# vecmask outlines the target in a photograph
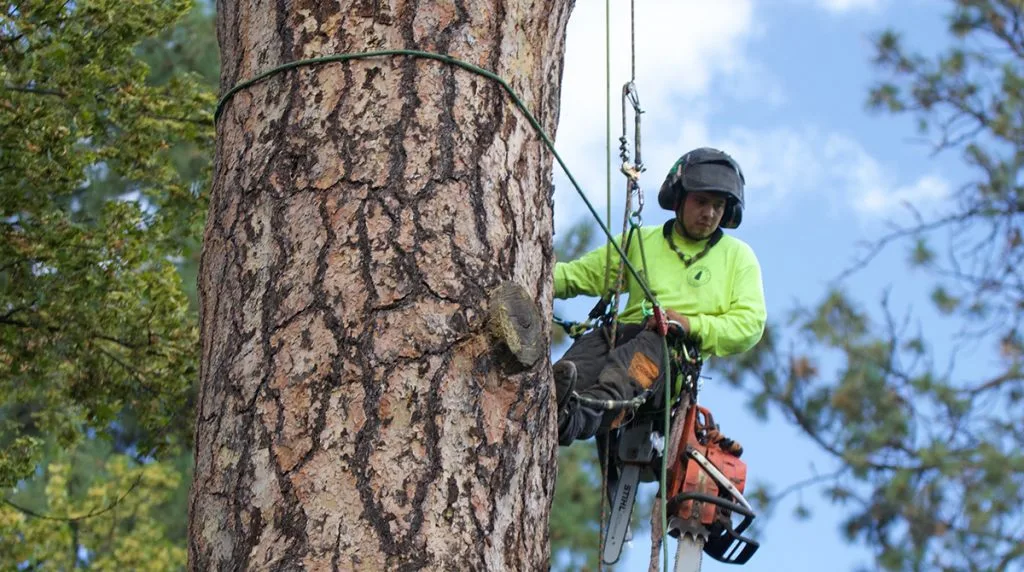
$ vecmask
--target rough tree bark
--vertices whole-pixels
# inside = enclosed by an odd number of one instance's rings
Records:
[[[482,77],[440,62],[401,56],[306,67],[282,73],[235,95],[219,118],[214,180],[200,276],[202,362],[195,451],[196,467],[190,502],[190,563],[191,569],[532,570],[549,568],[548,517],[555,481],[554,405],[547,356],[552,252],[551,156],[499,86]],[[556,127],[565,29],[573,0],[402,0],[316,1],[221,0],[216,7],[224,89],[284,62],[336,53],[407,47],[450,54],[505,77],[550,134]],[[533,354],[494,341],[488,308],[495,290],[515,294],[519,285],[532,303],[498,305],[512,314],[511,325],[534,333]]]

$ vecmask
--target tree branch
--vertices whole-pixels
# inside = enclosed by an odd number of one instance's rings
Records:
[[[7,83],[2,86],[5,90],[38,95],[53,96],[64,98],[68,95],[65,92],[57,90],[41,88],[37,88],[28,86],[17,86]]]
[[[789,485],[780,492],[772,496],[772,502],[779,502],[788,495],[807,487],[823,482],[836,479],[849,470],[849,466],[844,466],[831,473],[816,475],[793,483]]]
[[[974,396],[987,391],[999,388],[1007,384],[1014,382],[1019,382],[1024,381],[1024,375],[1019,369],[1011,369],[1003,374],[975,386],[959,390],[959,393],[966,394]]]
[[[921,222],[911,227],[900,227],[872,243],[868,243],[868,253],[857,260],[853,264],[829,282],[831,288],[837,287],[839,283],[868,266],[873,259],[890,244],[906,237],[932,231],[953,224],[964,221],[981,213],[975,209],[971,209],[965,212],[950,215],[928,222]]]
[[[5,504],[31,517],[47,520],[65,522],[76,522],[101,515],[113,509],[132,493],[139,484],[144,474],[145,468],[140,468],[140,472],[130,487],[121,495],[111,503],[101,509],[95,510],[83,515],[73,517],[67,516],[57,516],[42,514],[12,502],[9,498],[5,497],[2,500]]]

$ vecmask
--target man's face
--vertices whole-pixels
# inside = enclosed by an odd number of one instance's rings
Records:
[[[725,195],[717,193],[703,192],[689,192],[677,213],[677,218],[681,220],[688,235],[693,239],[702,240],[709,237],[718,227],[722,219],[727,200]]]

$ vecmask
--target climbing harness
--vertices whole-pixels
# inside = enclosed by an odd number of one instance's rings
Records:
[[[623,227],[624,245],[619,244],[559,155],[547,133],[507,82],[492,72],[444,54],[416,50],[400,49],[338,54],[289,62],[275,67],[229,89],[218,102],[214,114],[215,123],[235,94],[275,75],[298,67],[378,57],[415,57],[439,61],[482,76],[499,84],[534,128],[619,256],[615,287],[599,301],[583,324],[554,318],[574,339],[594,327],[610,328],[610,348],[618,330],[618,306],[626,271],[645,295],[643,311],[663,339],[663,400],[659,403],[652,400],[659,388],[657,383],[634,399],[616,402],[593,402],[579,396],[581,402],[606,408],[631,411],[632,417],[597,441],[604,442],[604,454],[599,453],[602,469],[602,561],[609,564],[617,561],[627,535],[638,483],[658,480],[661,484],[659,515],[661,535],[678,537],[676,572],[699,572],[699,549],[722,562],[745,563],[757,548],[757,543],[741,535],[755,515],[742,495],[746,472],[745,464],[723,449],[709,411],[696,405],[701,363],[698,344],[688,336],[670,336],[670,326],[682,326],[669,320],[646,281],[647,263],[641,235],[635,232],[642,227],[643,194],[637,181],[644,168],[641,159],[641,110],[635,83],[635,40],[632,55],[632,78],[622,89],[623,133],[620,139],[621,172],[627,179]],[[634,114],[634,161],[629,159],[626,116],[628,103]],[[627,256],[635,233],[643,270],[639,272]],[[611,514],[605,523],[604,494],[611,500]],[[744,516],[739,526],[731,526],[731,514]],[[678,567],[696,557],[696,567],[691,569]],[[664,551],[664,566],[668,570],[667,545]],[[660,429],[656,420],[659,413],[663,417]],[[652,565],[658,560],[653,546]],[[631,210],[634,195],[638,206]],[[610,266],[611,248],[606,266]]]

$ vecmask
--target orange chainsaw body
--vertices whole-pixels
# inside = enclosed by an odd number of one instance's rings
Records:
[[[706,434],[707,430],[716,426],[710,411],[703,407],[695,405],[689,408],[684,428],[685,444],[677,457],[681,461],[685,460],[685,471],[679,471],[678,464],[669,480],[669,498],[684,492],[695,492],[713,496],[719,496],[719,486],[697,461],[684,453],[686,445],[701,453],[732,482],[742,494],[744,490],[747,474],[746,463],[735,456],[725,451],[716,443],[702,443],[700,437]],[[699,508],[699,522],[709,527],[715,520],[719,507],[711,503],[687,500],[679,504],[675,515],[687,521],[697,520],[694,511],[695,502]]]

